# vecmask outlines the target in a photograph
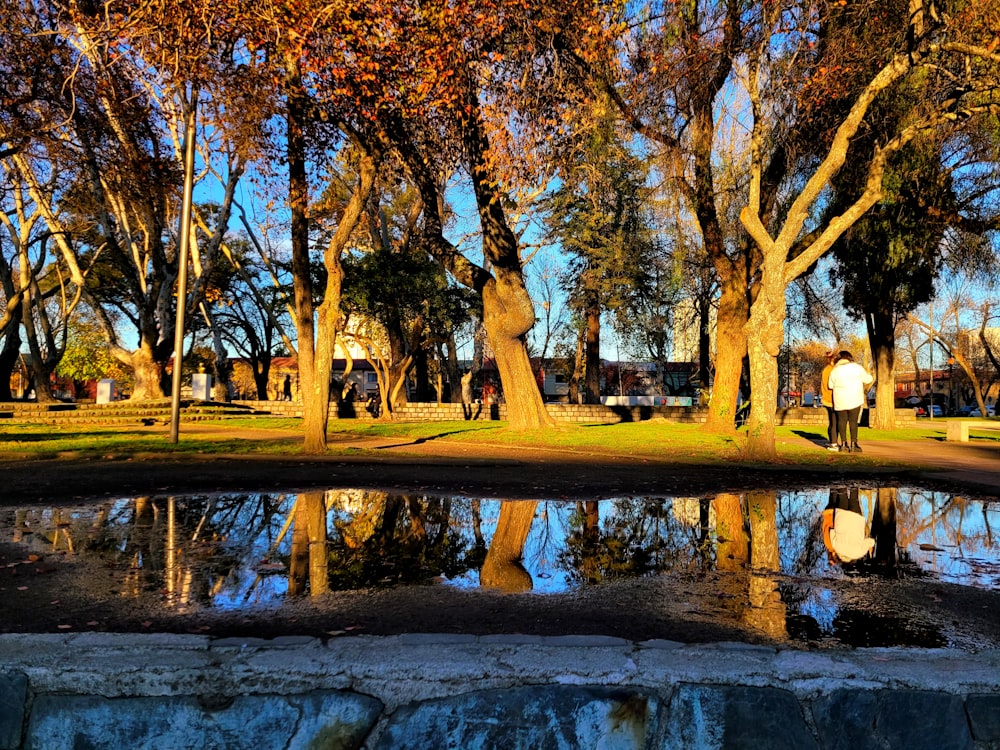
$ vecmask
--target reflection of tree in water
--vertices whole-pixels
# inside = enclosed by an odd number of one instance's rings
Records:
[[[673,569],[679,564],[688,565],[699,556],[701,530],[678,521],[671,512],[671,502],[665,499],[630,498],[615,500],[604,524],[600,521],[598,501],[583,501],[576,504],[575,512],[571,515],[564,549],[558,555],[559,564],[576,580],[589,583],[597,583],[607,579],[642,576]]]
[[[724,606],[737,612],[748,626],[773,638],[784,638],[786,634],[786,608],[781,596],[776,576],[780,568],[780,554],[777,521],[777,497],[774,491],[756,491],[743,496],[732,494],[720,494],[714,500],[717,542],[717,568],[723,575],[720,580]]]
[[[217,592],[234,576],[253,565],[258,550],[245,542],[258,536],[267,538],[284,498],[279,495],[248,495],[186,498],[182,501],[144,497],[116,504],[114,509],[102,514],[103,522],[91,524],[86,535],[86,549],[99,555],[107,567],[126,571],[120,588],[123,595],[134,597],[151,592],[164,591],[173,604],[210,603]]]
[[[402,583],[426,582],[440,575],[455,577],[469,569],[470,564],[466,556],[468,543],[452,520],[452,500],[448,498],[377,493],[367,493],[361,504],[350,513],[339,516],[334,522],[334,533],[329,540],[331,589],[343,590]]]
[[[525,543],[535,516],[538,501],[502,501],[497,526],[491,541],[480,572],[480,584],[486,588],[493,588],[512,593],[532,590],[533,584],[530,574],[525,570],[522,562]]]
[[[302,492],[294,504],[291,549],[288,568],[288,595],[298,595],[305,592],[307,581],[309,591],[313,596],[329,592],[329,582],[328,578],[329,558],[327,552],[327,512],[324,491]]]

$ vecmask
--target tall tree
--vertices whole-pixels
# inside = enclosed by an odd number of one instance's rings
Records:
[[[883,43],[877,70],[869,77],[862,68],[859,81],[850,80],[858,70],[848,70],[837,81],[845,113],[841,116],[834,107],[824,154],[802,177],[802,182],[781,221],[768,227],[762,199],[768,156],[776,136],[772,113],[774,91],[788,91],[788,79],[775,80],[777,42],[787,43],[788,16],[777,5],[765,17],[763,41],[749,65],[748,92],[752,106],[750,195],[739,217],[761,252],[759,291],[752,305],[747,332],[754,394],[749,422],[747,454],[755,459],[774,457],[774,406],[777,400],[777,357],[783,340],[787,285],[809,269],[883,195],[883,180],[888,159],[928,129],[946,129],[974,114],[996,107],[1000,56],[992,45],[998,10],[992,6],[962,5],[945,15],[936,5],[914,0],[884,17],[865,5],[826,8],[830,15],[864,12],[866,17],[885,26],[879,35]],[[868,151],[859,154],[849,149],[855,137],[864,126],[875,98],[906,82],[913,75],[923,76],[924,96],[898,130]],[[864,167],[864,191],[838,215],[808,231],[808,224],[849,155]],[[796,94],[815,96],[820,85],[829,85],[831,70],[817,67]],[[852,51],[856,58],[872,59],[871,45]],[[849,15],[840,22],[856,28],[858,16]],[[794,51],[806,51],[810,39],[803,37]]]
[[[600,382],[600,336],[602,315],[609,310],[627,320],[642,305],[640,300],[653,298],[662,280],[654,277],[655,260],[652,256],[656,245],[649,215],[650,195],[645,166],[626,147],[604,107],[606,113],[595,116],[595,127],[586,134],[574,158],[562,167],[560,185],[551,196],[547,221],[552,237],[571,256],[564,283],[573,309],[581,321],[585,355],[583,392],[585,403],[601,403]],[[660,321],[657,331],[665,331],[665,325]]]

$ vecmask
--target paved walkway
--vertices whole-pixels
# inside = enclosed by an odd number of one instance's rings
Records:
[[[1000,494],[1000,440],[972,440],[966,443],[958,442],[936,441],[864,440],[862,434],[861,445],[864,455],[897,462],[913,467],[924,467],[924,475],[928,477],[970,485]],[[803,444],[815,444],[805,437],[799,438]],[[824,450],[821,445],[816,445],[818,450]]]

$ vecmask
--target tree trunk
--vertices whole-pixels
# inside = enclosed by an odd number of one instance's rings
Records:
[[[0,351],[0,402],[9,402],[13,400],[13,394],[10,387],[13,372],[19,358],[21,342],[19,322],[20,314],[20,303],[12,312],[12,319],[4,332],[4,342],[3,347]]]
[[[267,389],[269,380],[270,362],[269,357],[268,360],[259,362],[260,369],[254,368],[253,375],[256,391],[256,396],[258,400],[267,401],[269,397]]]
[[[494,355],[503,388],[509,427],[515,430],[526,430],[554,426],[555,422],[545,408],[529,359],[525,337],[534,322],[533,307],[521,276],[502,272],[498,269],[496,279],[486,285],[483,291],[484,326]]]
[[[894,371],[895,339],[895,326],[891,315],[880,311],[873,311],[866,316],[870,346],[875,364],[876,390],[876,406],[870,417],[869,426],[872,428],[890,430],[895,429],[895,394]]]
[[[704,405],[712,393],[711,386],[713,378],[711,350],[711,332],[710,327],[711,305],[710,301],[702,296],[697,302],[699,331],[698,342],[699,401],[699,405]]]
[[[752,308],[746,331],[753,393],[749,415],[746,456],[751,460],[770,460],[776,457],[775,434],[775,420],[778,392],[778,371],[777,360],[783,340],[786,309],[785,288],[783,281],[783,258],[772,252],[770,260],[766,258],[762,270],[759,293]]]
[[[600,381],[600,320],[601,310],[595,294],[590,299],[585,312],[586,329],[585,334],[585,363],[584,367],[585,379],[584,397],[587,404],[601,404]]]
[[[441,360],[446,369],[447,379],[449,390],[449,402],[455,404],[463,403],[463,389],[462,385],[463,377],[458,363],[456,341],[453,333],[449,333],[447,344],[447,357]]]
[[[736,429],[735,420],[744,357],[747,351],[747,336],[748,304],[743,283],[733,278],[727,278],[722,285],[717,321],[715,374],[705,427],[707,431],[722,434],[734,434]]]
[[[498,523],[480,573],[480,583],[482,587],[498,589],[510,593],[529,591],[534,587],[532,580],[522,563],[524,546],[534,518],[537,501],[502,501]]]
[[[580,404],[580,383],[583,373],[585,357],[584,344],[584,332],[580,331],[577,336],[577,343],[574,358],[574,364],[573,371],[568,383],[567,398],[570,404]]]
[[[152,346],[144,340],[138,349],[130,353],[128,357],[128,363],[132,370],[134,378],[133,389],[129,400],[136,401],[164,399],[165,393],[162,385],[165,369],[162,364],[156,361]],[[180,367],[183,363],[175,362],[173,366]]]

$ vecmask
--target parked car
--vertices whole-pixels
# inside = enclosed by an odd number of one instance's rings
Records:
[[[961,417],[965,417],[970,416],[971,413],[976,407],[972,405],[963,405],[957,409],[956,415]]]
[[[968,416],[973,417],[981,417],[982,415],[980,408],[976,407],[969,411]],[[995,406],[991,405],[986,406],[986,413],[989,418],[995,416]]]
[[[945,416],[941,406],[937,404],[931,405],[933,406],[923,405],[917,406],[915,410],[917,417],[929,417],[928,409],[933,409],[933,417],[937,418]]]

